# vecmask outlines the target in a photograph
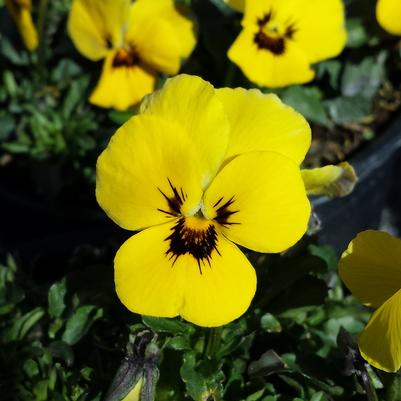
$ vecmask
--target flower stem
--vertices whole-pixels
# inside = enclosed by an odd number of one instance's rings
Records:
[[[223,327],[222,326],[220,327],[216,327],[209,329],[208,336],[208,338],[205,350],[205,357],[208,359],[213,359],[215,356],[220,346],[222,331]]]
[[[45,59],[45,50],[46,46],[45,41],[45,24],[47,15],[48,5],[48,0],[40,0],[39,8],[38,27],[39,42],[38,55],[38,67],[39,73],[42,79],[44,77]]]

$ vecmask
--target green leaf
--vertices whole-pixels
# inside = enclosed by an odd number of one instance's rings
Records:
[[[351,97],[339,97],[325,102],[328,108],[330,115],[334,121],[338,124],[343,124],[355,122],[361,122],[371,113],[372,109],[372,101],[364,96],[360,95],[356,95]]]
[[[248,374],[252,377],[266,376],[270,374],[279,372],[284,370],[288,367],[275,351],[269,350],[263,354],[258,360],[250,363],[248,370]]]
[[[103,313],[102,309],[97,307],[93,305],[85,305],[77,308],[73,315],[67,321],[65,330],[62,336],[62,340],[69,345],[73,345],[76,343],[85,335],[92,323],[101,317]]]
[[[396,375],[392,375],[387,386],[387,389],[385,399],[387,401],[401,401],[401,378],[399,374],[394,374]]]
[[[0,141],[6,140],[9,135],[15,128],[15,121],[12,115],[11,115],[4,112],[0,114]]]
[[[311,397],[310,401],[329,401],[329,400],[326,395],[325,395],[323,391],[320,391],[316,393]]]
[[[354,17],[355,18],[347,18],[346,23],[346,27],[348,35],[347,36],[347,42],[346,46],[350,48],[358,48],[366,44],[369,40],[369,36],[365,28],[362,18],[358,18]]]
[[[66,342],[60,341],[54,341],[56,342],[52,342],[49,346],[49,351],[53,357],[58,358],[64,361],[67,366],[72,366],[74,361],[74,354],[72,349]]]
[[[4,336],[5,336],[4,341],[7,342],[22,340],[42,317],[44,316],[44,311],[42,307],[38,307],[20,317],[15,319],[13,324],[8,331],[5,331]]]
[[[48,295],[48,310],[51,317],[60,317],[65,309],[66,305],[64,299],[67,291],[66,288],[66,282],[64,278],[60,281],[55,283],[50,287]]]
[[[322,101],[322,93],[318,87],[311,87],[295,85],[296,86],[291,86],[284,90],[281,97],[284,103],[288,104],[294,108],[309,120],[318,124],[326,126],[331,125],[327,115],[326,110]]]
[[[250,395],[246,398],[246,401],[258,401],[263,395],[265,391],[265,389],[262,389]]]
[[[122,125],[123,124],[131,118],[134,114],[132,111],[121,111],[113,110],[108,113],[110,120],[118,125]]]
[[[148,316],[142,316],[143,323],[154,331],[157,332],[165,332],[175,334],[193,333],[194,329],[192,326],[176,319],[164,318],[160,318]]]
[[[282,328],[280,323],[272,314],[268,313],[266,313],[261,317],[261,321],[260,322],[263,329],[270,333],[278,333],[282,331]]]

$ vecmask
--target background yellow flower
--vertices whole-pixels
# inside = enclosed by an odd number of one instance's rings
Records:
[[[101,76],[97,85],[90,97],[90,102],[102,107],[113,107],[119,110],[124,110],[136,104],[147,94],[154,90],[157,77],[159,72],[171,75],[178,73],[182,60],[190,55],[196,42],[196,24],[189,10],[185,7],[176,5],[174,0],[137,0],[132,3],[128,0],[74,0],[68,23],[68,31],[75,45],[82,54],[93,61],[105,59]]]
[[[376,8],[376,13],[379,24],[387,31],[392,34],[397,35],[401,35],[401,2],[397,0],[378,0]]]
[[[336,56],[343,50],[346,40],[346,33],[344,25],[344,12],[342,0],[290,0],[286,1],[276,0],[248,0],[245,4],[245,13],[242,22],[242,31],[228,52],[228,56],[234,63],[238,65],[249,80],[261,86],[274,87],[282,87],[292,84],[309,82],[315,77],[311,64]]]
[[[368,230],[360,233],[349,245],[347,250],[342,255],[339,266],[341,278],[354,295],[363,303],[377,309],[372,316],[359,338],[358,344],[362,355],[369,363],[378,368],[390,372],[398,371],[401,365],[401,240],[381,231]]]

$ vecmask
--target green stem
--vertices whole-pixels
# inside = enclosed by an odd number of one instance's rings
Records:
[[[223,327],[221,326],[222,327],[217,327],[209,329],[208,338],[206,347],[205,352],[205,357],[209,359],[213,359],[217,352],[220,346],[222,331]]]
[[[43,78],[45,74],[45,51],[46,47],[45,38],[45,24],[47,15],[48,5],[48,0],[40,0],[39,8],[38,27],[39,42],[38,55],[38,67],[41,78]]]

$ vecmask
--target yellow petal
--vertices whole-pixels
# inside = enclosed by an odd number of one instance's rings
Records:
[[[271,152],[250,152],[239,156],[226,165],[213,181],[204,196],[204,213],[207,218],[212,219],[220,223],[223,234],[232,241],[255,251],[272,253],[284,251],[296,243],[306,231],[310,213],[310,207],[298,165],[291,160],[277,153]]]
[[[143,64],[138,64],[131,66],[113,66],[113,61],[117,52],[109,52],[104,63],[100,79],[90,97],[89,101],[98,106],[107,108],[111,107],[120,110],[125,110],[139,103],[145,95],[149,94],[154,90],[156,79],[156,72]]]
[[[124,305],[131,311],[142,314],[160,317],[172,317],[180,315],[189,321],[201,326],[213,327],[225,324],[237,318],[246,311],[253,297],[256,287],[256,276],[254,270],[246,258],[236,246],[217,233],[215,248],[210,255],[209,263],[204,261],[199,264],[196,258],[190,253],[181,254],[178,258],[168,253],[171,243],[167,238],[172,234],[173,224],[165,224],[147,229],[132,237],[122,245],[115,258],[115,280],[117,294]]]
[[[372,316],[359,338],[358,343],[362,356],[373,366],[387,372],[395,372],[399,370],[401,366],[401,344],[400,340],[401,336],[401,291],[398,291],[385,302]]]
[[[345,47],[347,36],[345,26],[345,14],[343,0],[315,0],[312,2],[309,0],[297,0],[304,12],[298,19],[294,16],[296,30],[292,38],[307,55],[310,62],[315,63],[339,55]]]
[[[283,53],[278,55],[274,54],[268,49],[259,49],[255,41],[255,31],[252,29],[244,28],[228,52],[228,56],[231,61],[238,65],[247,78],[258,85],[273,88],[286,86],[292,84],[299,84],[311,81],[314,77],[314,72],[311,68],[305,52],[293,41],[289,40],[285,42],[285,49]]]
[[[401,35],[401,3],[397,0],[379,0],[377,3],[376,13],[379,24],[387,31],[392,34],[397,35]]]
[[[91,60],[95,61],[105,57],[110,47],[120,48],[123,44],[123,36],[127,19],[129,15],[130,0],[74,0],[68,20],[68,32],[78,50],[86,57]]]
[[[140,378],[133,388],[129,392],[121,401],[140,401],[141,399],[141,393],[143,386],[143,382],[144,382],[143,378]]]
[[[229,159],[239,154],[251,151],[275,151],[293,159],[297,164],[302,162],[310,145],[311,139],[311,130],[305,118],[290,107],[283,104],[277,96],[272,94],[266,95],[257,90],[247,90],[240,88],[233,89],[223,88],[216,91],[217,95],[223,103],[231,125],[229,145],[227,150],[226,159]]]
[[[242,13],[245,9],[245,0],[224,0],[227,5],[228,5],[235,10]]]
[[[202,189],[206,188],[222,164],[228,144],[230,126],[223,105],[217,96],[212,85],[198,77],[183,74],[168,80],[162,90],[156,92],[145,98],[141,105],[141,112],[156,115],[168,119],[173,119],[190,138],[197,150],[197,154],[201,161],[204,171]]]
[[[356,238],[352,240],[347,249],[342,256],[339,265],[339,273],[346,286],[350,289],[354,296],[358,298],[362,303],[376,307],[380,306],[401,288],[401,240],[381,231],[368,230],[358,234]]]
[[[145,62],[159,71],[173,75],[177,73],[180,67],[182,59],[187,58],[192,51],[196,43],[196,25],[195,20],[189,9],[181,5],[175,5],[174,0],[136,0],[131,7],[130,19],[126,36],[126,42],[134,48]]]
[[[31,1],[24,1],[16,2],[12,0],[6,0],[6,4],[9,11],[16,23],[19,32],[26,48],[31,51],[36,49],[38,46],[38,34],[35,26],[32,19],[31,10]]]
[[[354,168],[348,162],[344,162],[337,165],[329,165],[321,168],[307,169],[301,171],[307,192],[312,195],[336,196],[341,197],[349,195],[353,190],[358,180]]]
[[[197,154],[197,150],[179,125],[155,116],[145,115],[133,117],[114,134],[108,146],[99,157],[97,164],[96,196],[100,205],[113,220],[122,227],[131,230],[137,230],[154,225],[163,223],[181,213],[188,214],[191,210],[199,208],[199,204],[202,194],[201,188],[202,170]]]

